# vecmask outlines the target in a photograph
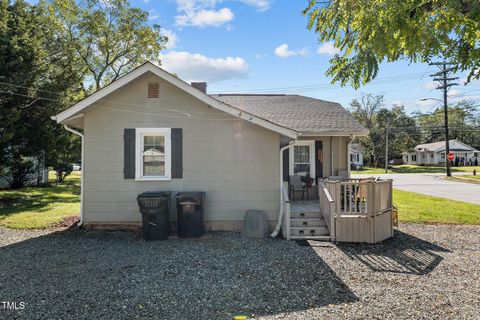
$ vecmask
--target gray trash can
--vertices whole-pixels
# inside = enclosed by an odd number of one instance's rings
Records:
[[[169,203],[171,195],[171,192],[145,192],[138,195],[137,200],[142,216],[142,231],[143,237],[147,240],[163,240],[168,238],[170,232],[169,217]]]
[[[203,203],[205,192],[181,192],[176,195],[177,215],[177,234],[181,237],[199,237],[203,235],[205,231],[203,216],[204,212]]]

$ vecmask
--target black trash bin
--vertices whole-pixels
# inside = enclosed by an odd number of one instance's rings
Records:
[[[204,211],[203,207],[203,203],[205,192],[181,192],[176,195],[177,211],[177,234],[181,237],[199,237],[203,235],[205,231],[203,216]]]
[[[168,238],[170,230],[169,219],[169,205],[171,194],[171,192],[145,192],[138,195],[137,200],[142,216],[142,231],[143,237],[147,240],[163,240]]]

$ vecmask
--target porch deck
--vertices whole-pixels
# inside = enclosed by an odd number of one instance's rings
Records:
[[[320,182],[318,192],[319,199],[311,200],[289,200],[286,188],[283,188],[284,212],[283,226],[284,236],[288,239],[318,239],[342,242],[360,242],[375,243],[385,240],[393,235],[392,180],[354,179],[348,179],[341,181],[333,181],[327,180]]]
[[[320,213],[320,206],[319,201],[320,200],[317,199],[313,200],[295,200],[290,202],[290,211],[291,213],[310,212],[316,212]]]

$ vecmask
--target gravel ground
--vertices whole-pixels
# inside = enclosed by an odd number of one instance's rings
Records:
[[[172,239],[161,242],[145,242],[133,233],[74,230],[49,230],[27,231],[0,228],[0,319],[232,319],[233,315],[244,314],[256,319],[480,319],[480,226],[443,226],[403,224],[393,239],[377,245],[332,244],[327,242],[290,242],[279,239],[250,240],[233,233],[215,233],[200,239]],[[2,302],[25,302],[25,308],[21,310],[7,310]]]

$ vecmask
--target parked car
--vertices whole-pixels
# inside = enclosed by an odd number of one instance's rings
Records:
[[[81,161],[76,161],[78,162],[72,163],[73,171],[77,171],[81,170]]]
[[[403,164],[403,160],[401,159],[391,159],[393,160],[389,160],[388,164],[391,165],[401,165]]]

